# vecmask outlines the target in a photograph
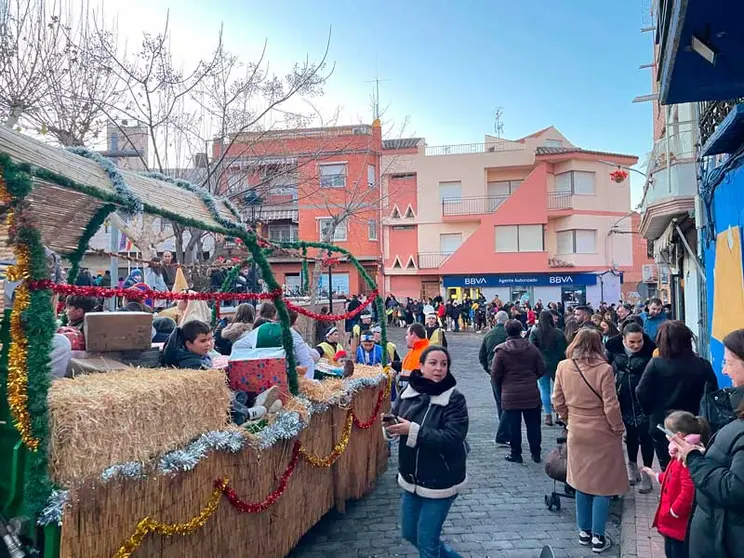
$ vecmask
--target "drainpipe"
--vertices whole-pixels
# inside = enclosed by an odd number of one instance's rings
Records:
[[[668,193],[670,196],[672,192],[671,179],[670,150],[670,106],[671,105],[667,105],[665,111],[666,137],[666,160],[667,182]]]

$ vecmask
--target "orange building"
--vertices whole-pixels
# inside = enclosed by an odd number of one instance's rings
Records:
[[[245,133],[215,144],[213,156],[217,161],[224,151],[227,169],[222,190],[240,205],[246,221],[255,223],[263,236],[276,241],[302,240],[319,242],[329,236],[329,228],[335,226],[331,242],[350,251],[362,264],[365,270],[378,284],[382,283],[379,179],[382,144],[380,122],[376,121],[371,125],[332,127]],[[343,258],[332,270],[332,288],[338,295],[370,292],[357,269]],[[276,251],[269,259],[278,281],[292,289],[299,289],[302,283],[300,258]],[[328,291],[328,267],[323,267],[320,282],[321,290]],[[320,258],[326,253],[310,248],[307,255]]]

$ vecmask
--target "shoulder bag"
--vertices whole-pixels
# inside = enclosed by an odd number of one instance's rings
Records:
[[[574,365],[583,380],[592,392],[598,397],[601,402],[603,399],[599,392],[589,383],[584,374],[580,368],[576,360],[572,359]]]

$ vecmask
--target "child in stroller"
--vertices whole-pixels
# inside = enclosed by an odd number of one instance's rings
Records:
[[[558,512],[561,508],[561,497],[575,499],[575,489],[570,486],[566,481],[567,477],[567,431],[564,426],[563,431],[556,440],[557,444],[549,453],[546,459],[545,470],[547,476],[553,479],[553,489],[552,493],[544,496],[546,506],[551,512],[554,508]],[[558,493],[556,483],[560,482],[564,484],[564,491]]]

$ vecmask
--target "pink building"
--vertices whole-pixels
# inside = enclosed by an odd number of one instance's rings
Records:
[[[503,300],[562,301],[598,304],[602,300],[615,303],[621,296],[623,273],[634,269],[629,180],[613,183],[609,174],[618,166],[629,166],[638,162],[635,156],[588,150],[574,146],[552,126],[515,141],[488,136],[482,144],[427,146],[422,138],[383,141],[382,165],[383,179],[383,254],[386,291],[401,297],[485,295],[489,299],[497,295]]]

